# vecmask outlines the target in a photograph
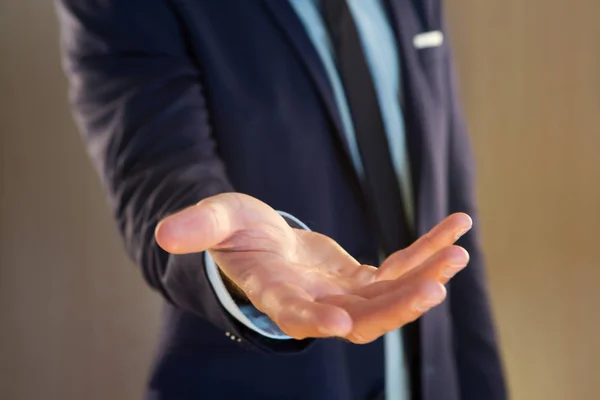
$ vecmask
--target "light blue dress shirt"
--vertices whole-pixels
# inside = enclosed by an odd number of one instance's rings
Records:
[[[410,167],[405,138],[403,117],[400,103],[401,83],[400,62],[393,30],[381,0],[347,0],[356,23],[371,72],[379,102],[392,160],[402,192],[406,216],[412,227],[414,212]],[[289,0],[304,25],[308,35],[316,49],[327,72],[335,97],[355,169],[363,177],[364,171],[360,157],[349,107],[341,80],[335,64],[330,38],[319,10],[319,0]]]
[[[414,210],[409,160],[406,144],[403,117],[400,101],[401,85],[400,61],[393,29],[381,0],[347,0],[359,32],[365,54],[372,76],[377,95],[389,145],[392,162],[401,187],[407,220],[412,227],[414,219]],[[364,178],[364,171],[359,152],[349,106],[339,74],[336,67],[332,48],[327,30],[319,10],[319,0],[288,0],[303,24],[307,33],[319,55],[326,71],[333,90],[354,166],[360,177]],[[253,306],[245,306],[238,308],[223,284],[217,267],[207,251],[206,256],[206,264],[208,276],[221,303],[238,320],[249,328],[270,338],[283,340],[290,339],[265,315],[259,312]],[[384,342],[385,348],[386,396],[387,400],[405,400],[409,398],[408,380],[400,330],[385,334]],[[287,218],[293,220],[304,228],[309,229],[292,216],[282,213]]]
[[[414,224],[414,211],[409,160],[405,137],[403,116],[400,102],[401,84],[400,62],[393,30],[381,0],[347,0],[359,32],[363,47],[375,86],[392,159],[399,185],[401,186],[406,216],[410,226]],[[319,10],[318,0],[289,0],[302,22],[322,61],[331,82],[355,169],[362,179],[364,172],[359,153],[349,107],[339,73],[336,68],[329,36]],[[386,382],[386,399],[391,400],[404,400],[409,398],[408,379],[400,330],[387,333],[384,338]]]

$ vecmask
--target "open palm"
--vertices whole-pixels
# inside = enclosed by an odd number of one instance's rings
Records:
[[[167,218],[160,223],[156,231],[156,240],[166,251],[176,254],[209,251],[225,275],[242,290],[255,307],[265,313],[288,335],[299,339],[309,337],[343,337],[355,343],[367,343],[414,320],[445,299],[444,283],[468,264],[468,252],[452,244],[471,227],[471,220],[466,214],[453,214],[409,247],[388,257],[379,268],[360,264],[332,239],[319,233],[291,228],[282,216],[266,204],[252,197],[236,193],[228,193],[212,197]]]

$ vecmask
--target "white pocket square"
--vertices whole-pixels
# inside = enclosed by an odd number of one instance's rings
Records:
[[[413,44],[416,49],[423,49],[433,47],[437,47],[442,45],[444,40],[444,34],[440,31],[431,31],[429,32],[421,33],[417,35],[413,39]]]

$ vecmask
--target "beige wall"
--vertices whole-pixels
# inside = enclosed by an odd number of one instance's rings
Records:
[[[136,269],[124,257],[96,177],[89,164],[67,109],[64,81],[58,59],[57,32],[51,1],[15,0],[0,0],[0,344],[0,400],[130,400],[140,398],[157,335],[159,300],[144,285]]]
[[[596,0],[505,0],[499,1],[447,0],[462,81],[464,103],[476,150],[479,169],[479,193],[484,239],[489,261],[489,276],[514,398],[530,400],[583,400],[600,398],[597,381],[600,377],[597,363],[600,358],[600,290],[600,265],[597,254],[597,228],[600,224],[600,64],[600,3]]]
[[[600,25],[595,21],[600,14],[600,2],[595,0],[559,1],[537,0],[507,0],[490,3],[476,0],[447,0],[463,85],[463,96],[479,162],[479,189],[484,237],[490,263],[490,281],[514,398],[528,400],[595,399],[596,362],[600,357],[600,296],[597,291],[600,265],[594,256],[595,242],[594,227],[599,225],[600,133],[597,116],[600,104]],[[88,163],[66,107],[63,79],[58,62],[57,33],[50,1],[1,0],[0,15],[0,398],[13,400],[36,399],[139,399],[156,339],[160,300],[145,288],[135,268],[124,257],[95,176]]]

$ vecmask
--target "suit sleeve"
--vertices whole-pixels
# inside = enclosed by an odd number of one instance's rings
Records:
[[[507,398],[504,377],[486,284],[483,255],[479,239],[478,227],[479,221],[475,204],[474,175],[475,166],[470,142],[461,110],[456,78],[451,51],[449,47],[445,59],[448,86],[448,101],[451,136],[448,172],[449,176],[450,212],[466,212],[474,219],[474,228],[459,240],[459,244],[469,252],[471,257],[469,266],[451,281],[449,289],[449,297],[454,329],[454,342],[462,400],[499,400]]]
[[[64,66],[70,85],[71,106],[88,150],[103,183],[128,254],[141,269],[146,282],[174,305],[209,321],[224,332],[228,332],[241,339],[241,345],[269,352],[295,352],[305,348],[309,341],[274,340],[264,337],[241,324],[227,312],[219,301],[208,278],[203,254],[171,255],[163,251],[154,241],[154,232],[157,222],[168,215],[212,195],[234,190],[217,153],[203,86],[201,67],[189,58],[184,29],[170,3],[165,0],[88,0],[60,0],[56,6],[60,23]]]

